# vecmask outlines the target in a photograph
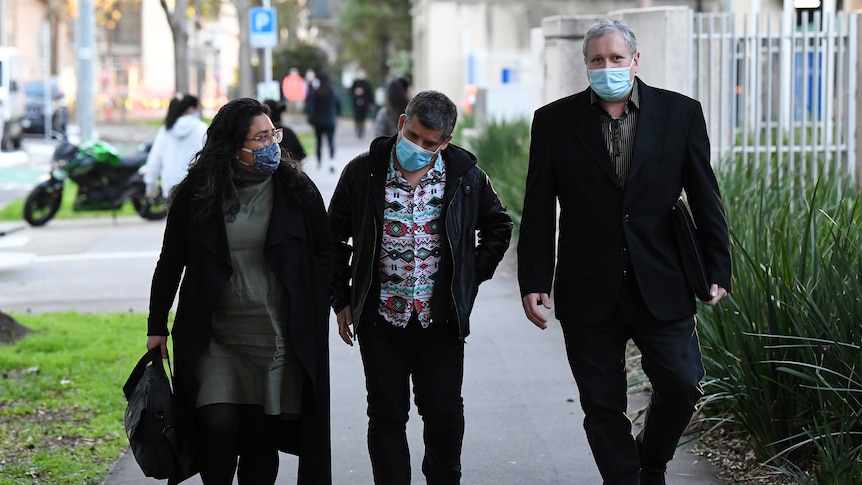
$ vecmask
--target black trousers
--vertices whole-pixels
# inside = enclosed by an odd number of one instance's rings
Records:
[[[673,457],[676,447],[690,420],[698,400],[703,394],[700,382],[704,375],[701,353],[693,317],[675,321],[661,321],[654,318],[646,306],[634,281],[630,278],[624,284],[616,307],[606,320],[597,324],[586,324],[574,321],[562,323],[569,362],[579,390],[581,404],[585,414],[584,428],[597,465],[606,485],[638,485],[640,466],[662,470]],[[636,438],[632,436],[632,424],[627,414],[627,385],[625,367],[625,349],[629,339],[633,340],[642,354],[642,366],[653,388],[643,428]]]
[[[424,424],[423,436],[425,447],[422,470],[429,485],[454,485],[460,483],[461,471],[460,457],[464,432],[464,413],[461,392],[463,377],[464,345],[451,325],[434,325],[424,330],[414,317],[406,328],[398,328],[381,319],[374,324],[365,324],[359,328],[358,337],[366,379],[369,424],[367,438],[375,485],[409,485],[411,481],[410,458],[406,434],[410,402],[410,379],[412,375],[415,404]]]
[[[323,138],[326,137],[329,149],[330,163],[334,157],[335,151],[335,141],[334,139],[335,125],[314,125],[315,138],[316,142],[316,151],[315,153],[318,159],[318,167],[322,166],[323,154]]]

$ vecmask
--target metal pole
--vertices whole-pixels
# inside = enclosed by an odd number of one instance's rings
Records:
[[[264,83],[268,83],[273,80],[272,52],[272,48],[267,46],[264,50]],[[263,7],[270,8],[271,6],[270,0],[262,0]]]
[[[43,97],[42,101],[43,105],[44,129],[44,139],[50,141],[53,129],[53,94],[51,74],[50,70],[51,60],[51,51],[50,40],[51,38],[50,25],[47,21],[43,23],[41,40],[43,63]]]
[[[93,111],[94,107],[94,62],[95,56],[94,11],[93,0],[79,0],[78,19],[78,92],[76,104],[76,108],[81,141],[88,141],[93,137],[94,127]]]

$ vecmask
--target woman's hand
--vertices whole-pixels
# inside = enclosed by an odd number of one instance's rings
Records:
[[[151,350],[156,347],[161,347],[161,352],[162,358],[168,358],[167,343],[167,336],[162,336],[154,335],[152,336],[148,336],[146,344],[147,349]]]

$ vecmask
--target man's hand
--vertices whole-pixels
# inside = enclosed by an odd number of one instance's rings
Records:
[[[547,328],[547,320],[538,309],[539,305],[543,306],[547,309],[551,309],[549,295],[546,293],[529,293],[522,298],[522,303],[526,317],[535,325],[539,328],[543,330]]]
[[[162,358],[167,358],[168,354],[166,342],[167,342],[167,336],[162,336],[154,335],[152,336],[148,336],[146,346],[147,350],[151,350],[156,347],[161,347],[161,352]]]
[[[353,347],[354,334],[350,327],[353,325],[352,311],[349,305],[337,313],[338,333],[344,342]]]
[[[717,284],[712,284],[710,287],[710,294],[712,299],[703,303],[709,306],[714,306],[727,295],[727,291],[723,288]]]

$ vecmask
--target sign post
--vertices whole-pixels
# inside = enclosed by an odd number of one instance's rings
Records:
[[[265,50],[264,55],[264,82],[261,84],[267,85],[265,97],[271,97],[268,95],[272,88],[268,86],[273,83],[272,62],[272,49],[277,43],[278,38],[277,31],[277,18],[275,9],[270,7],[270,0],[263,0],[264,7],[254,7],[249,10],[250,34],[249,44],[253,48],[262,48]],[[262,90],[259,87],[258,91],[260,96]],[[274,99],[278,99],[277,95]]]

